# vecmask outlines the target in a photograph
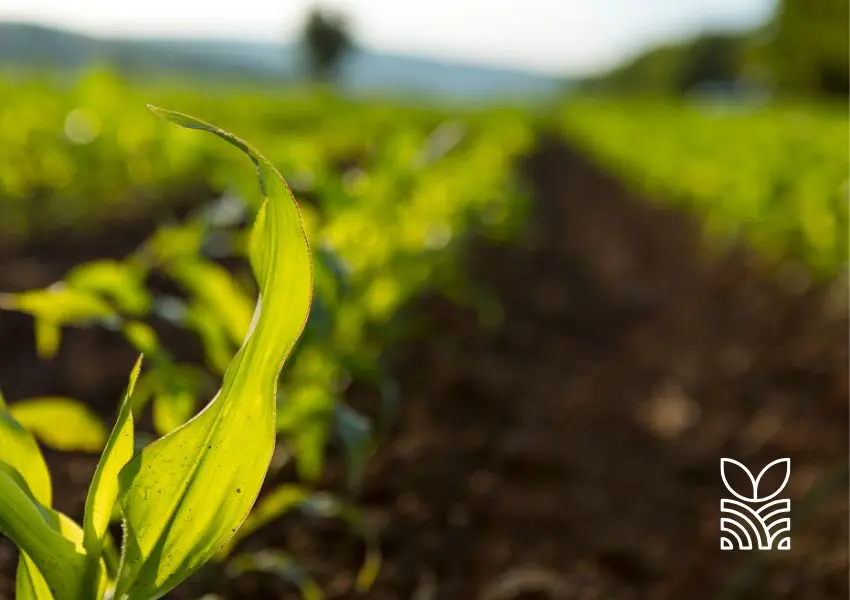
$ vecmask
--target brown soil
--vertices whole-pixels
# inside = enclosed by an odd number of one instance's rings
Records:
[[[332,598],[443,600],[545,598],[570,599],[678,599],[846,598],[848,594],[848,316],[844,286],[803,287],[790,274],[767,276],[746,252],[734,249],[707,259],[694,220],[679,212],[656,208],[636,198],[562,142],[545,137],[523,166],[534,191],[536,220],[524,240],[511,247],[480,243],[469,258],[470,277],[501,300],[506,318],[495,326],[483,323],[476,312],[435,297],[422,299],[414,311],[429,322],[427,334],[395,348],[389,357],[403,392],[402,412],[394,430],[370,461],[357,501],[381,536],[385,562],[373,590],[360,596],[350,590],[364,549],[345,524],[291,515],[245,541],[244,548],[278,547],[290,550]],[[28,318],[0,313],[0,379],[9,401],[39,393],[69,394],[89,401],[109,417],[134,357],[111,333],[95,330],[70,332],[56,361],[36,362]],[[725,495],[719,472],[719,458],[733,457],[756,471],[775,458],[791,457],[792,547],[788,552],[724,552],[719,549],[719,499]],[[297,597],[293,589],[266,574],[226,579],[221,569],[202,572],[169,598],[189,599],[215,592],[230,600]],[[39,254],[36,247],[0,268],[0,291],[45,284],[80,257],[74,248]],[[94,457],[49,453],[59,508],[79,518]],[[12,598],[14,553],[6,542],[0,544],[0,599]],[[122,254],[136,242],[127,234],[96,248],[97,255]],[[372,391],[355,386],[348,399],[369,411],[375,402]],[[331,465],[326,486],[341,491],[339,467]],[[191,345],[181,351],[189,358],[198,352]]]

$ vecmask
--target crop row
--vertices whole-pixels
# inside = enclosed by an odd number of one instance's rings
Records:
[[[584,99],[566,104],[558,119],[567,135],[638,191],[651,198],[680,203],[698,214],[711,235],[726,241],[744,241],[773,263],[796,262],[807,266],[816,278],[829,278],[846,269],[848,252],[848,119],[845,107],[795,104],[748,105],[661,100]]]

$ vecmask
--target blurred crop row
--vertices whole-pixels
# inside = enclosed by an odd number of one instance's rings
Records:
[[[743,241],[757,249],[771,264],[793,261],[809,268],[815,277],[828,279],[847,269],[848,251],[848,120],[846,106],[820,103],[730,104],[707,100],[689,102],[652,99],[584,99],[567,104],[559,117],[562,129],[600,162],[646,196],[680,204],[698,213],[713,239]]]

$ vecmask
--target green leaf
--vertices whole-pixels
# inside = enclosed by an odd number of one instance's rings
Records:
[[[231,340],[238,344],[243,340],[251,323],[252,315],[252,303],[243,290],[238,287],[233,279],[223,267],[210,261],[196,259],[178,261],[169,267],[169,274],[191,293],[193,300],[205,309],[215,322],[221,323]]]
[[[72,269],[65,278],[65,282],[73,289],[94,293],[109,300],[126,313],[132,315],[143,315],[149,311],[151,304],[151,296],[144,284],[145,270],[131,263],[123,263],[111,260],[99,260],[85,263]]]
[[[16,587],[15,596],[16,600],[54,600],[53,595],[46,581],[39,571],[32,559],[25,553],[21,551],[16,576]]]
[[[90,292],[69,287],[63,283],[59,283],[42,290],[36,290],[14,294],[0,294],[0,308],[19,311],[60,324],[102,319],[112,316],[114,312],[101,298]]]
[[[169,358],[162,354],[156,357],[151,366],[139,380],[132,402],[134,414],[139,414],[148,400],[153,399],[153,421],[155,430],[161,435],[169,433],[185,423],[195,414],[198,398],[206,386],[208,377],[205,371],[194,365],[172,363]]]
[[[41,318],[36,318],[34,323],[35,331],[35,339],[36,351],[39,357],[44,358],[50,358],[54,357],[59,348],[61,337],[61,327],[53,321]]]
[[[199,303],[192,303],[185,315],[185,324],[196,332],[200,338],[204,347],[208,365],[213,372],[224,373],[233,357],[236,349],[225,328],[221,326],[221,320],[205,306]]]
[[[23,427],[6,409],[5,402],[0,402],[0,460],[20,474],[24,479],[34,498],[46,506],[50,506],[52,502],[52,488],[50,474],[41,452],[32,434]]]
[[[9,406],[9,411],[17,421],[47,445],[58,450],[73,451],[98,452],[103,448],[106,440],[106,429],[97,416],[83,404],[73,399],[61,397],[38,397],[21,401]]]
[[[52,496],[50,475],[41,453],[32,435],[7,412],[4,398],[0,395],[0,459],[22,478],[34,499],[46,506],[50,505]],[[54,600],[46,582],[29,556],[23,550],[20,555],[16,578],[16,597],[20,600]]]
[[[196,417],[143,450],[126,465],[119,475],[120,499],[125,519],[125,547],[116,587],[116,598],[126,600],[148,600],[159,598],[211,558],[240,526],[256,500],[269,465],[275,442],[275,397],[280,369],[303,330],[308,315],[312,290],[312,277],[309,250],[296,203],[282,177],[270,163],[246,143],[213,126],[185,115],[150,107],[157,115],[186,127],[210,131],[246,152],[257,167],[264,198],[263,216],[255,225],[255,274],[260,286],[260,296],[249,333],[224,375],[220,392]]]
[[[169,433],[187,422],[194,413],[196,405],[196,398],[193,390],[185,389],[168,395],[158,395],[154,397],[153,408],[153,420],[156,431],[162,435]]]
[[[142,361],[141,355],[137,360],[131,372],[127,389],[120,407],[116,422],[99,461],[87,494],[83,524],[83,545],[87,554],[87,576],[90,577],[95,572],[105,545],[108,528],[119,491],[117,478],[120,471],[132,457],[134,449],[133,428],[133,420],[130,400],[140,373]]]
[[[264,550],[256,553],[238,555],[232,559],[228,565],[228,573],[232,576],[237,576],[247,572],[257,571],[271,573],[284,581],[296,585],[305,600],[324,600],[324,595],[315,581],[306,574],[290,555],[284,552],[275,550]]]
[[[299,477],[312,482],[318,481],[323,470],[325,457],[325,448],[328,437],[330,420],[334,406],[334,396],[328,392],[328,385],[307,384],[298,386],[288,386],[288,392],[279,402],[281,409],[276,425],[278,431],[286,436],[288,444],[292,447],[297,460],[296,465]]]
[[[48,585],[56,600],[77,600],[88,595],[83,592],[84,554],[81,546],[82,532],[71,520],[41,505],[32,495],[26,483],[19,473],[7,464],[0,461],[0,531],[5,535],[24,553],[29,557]],[[26,570],[36,591],[40,586],[38,579],[28,565]]]
[[[126,339],[135,347],[137,351],[144,355],[149,355],[156,356],[162,353],[157,335],[154,329],[146,323],[138,321],[129,321],[125,322],[122,329]]]
[[[0,309],[13,310],[30,314],[35,318],[35,332],[37,353],[43,357],[52,357],[58,349],[60,338],[60,326],[68,324],[82,324],[90,322],[111,322],[118,317],[104,300],[92,292],[72,288],[63,283],[59,283],[42,290],[36,290],[14,294],[0,294]]]
[[[162,265],[166,265],[173,261],[195,257],[200,253],[207,231],[202,222],[195,220],[179,225],[167,225],[159,227],[141,249],[137,252],[137,256],[145,263],[150,261]]]

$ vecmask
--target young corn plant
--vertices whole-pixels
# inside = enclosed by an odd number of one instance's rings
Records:
[[[310,252],[298,207],[285,181],[272,164],[246,142],[210,124],[181,113],[150,107],[155,114],[182,127],[211,132],[246,153],[255,165],[264,199],[251,232],[248,255],[260,292],[246,337],[225,370],[219,392],[199,414],[135,454],[132,399],[141,368],[141,357],[134,368],[113,429],[109,435],[89,489],[82,526],[52,508],[51,477],[34,439],[0,400],[0,529],[20,550],[15,596],[20,600],[153,600],[161,597],[223,551],[252,509],[268,469],[275,445],[277,376],[306,325],[312,298],[312,270]],[[71,291],[63,300],[81,316],[103,316],[105,308]],[[119,554],[107,528],[115,508],[120,512],[124,533]],[[55,327],[40,337],[49,348],[55,338]]]

